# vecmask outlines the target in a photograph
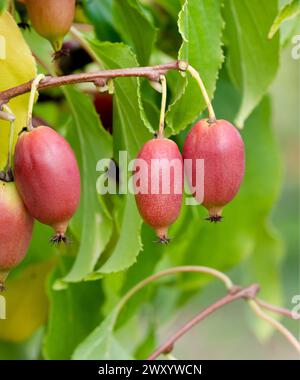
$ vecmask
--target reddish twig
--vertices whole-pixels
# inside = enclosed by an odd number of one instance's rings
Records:
[[[230,303],[236,300],[241,299],[254,299],[256,295],[259,290],[259,286],[257,284],[253,284],[246,288],[241,289],[236,292],[231,292],[224,297],[219,300],[202,311],[191,320],[185,324],[172,336],[163,344],[152,353],[148,358],[148,360],[154,360],[160,355],[164,353],[169,353],[172,349],[177,340],[178,340],[185,334],[189,331],[196,325],[217,310]]]
[[[202,266],[180,266],[167,269],[154,274],[144,279],[138,283],[125,294],[116,307],[117,309],[116,319],[124,306],[136,293],[151,283],[161,278],[178,273],[182,273],[186,272],[193,273],[203,273],[211,275],[222,281],[226,287],[228,294],[201,312],[195,317],[189,321],[162,345],[153,352],[148,358],[148,360],[153,360],[161,354],[168,354],[172,352],[174,344],[187,332],[191,330],[196,325],[210,315],[222,307],[236,300],[241,299],[247,300],[249,304],[258,317],[262,319],[268,323],[285,337],[294,347],[300,354],[300,344],[294,336],[279,322],[270,317],[261,310],[264,308],[282,315],[292,317],[292,314],[287,310],[269,304],[255,297],[259,290],[259,284],[253,284],[244,288],[233,284],[230,278],[225,274],[213,268]]]
[[[227,295],[205,309],[185,324],[163,344],[154,351],[148,358],[148,360],[153,360],[162,354],[169,354],[173,349],[175,343],[184,335],[200,322],[213,313],[224,306],[236,300],[241,299],[247,300],[250,306],[258,317],[271,325],[275,329],[283,335],[287,340],[297,351],[300,355],[300,342],[293,336],[291,332],[278,321],[267,315],[262,309],[265,309],[287,317],[293,318],[292,313],[286,309],[275,306],[256,298],[259,288],[258,284],[253,284],[246,288],[242,288],[237,286],[231,286]]]
[[[172,275],[180,273],[198,273],[207,274],[219,279],[219,280],[223,282],[227,290],[232,293],[234,292],[234,289],[237,289],[233,284],[230,278],[222,272],[219,271],[213,268],[208,267],[204,266],[179,266],[175,267],[166,269],[147,277],[138,283],[129,290],[122,298],[118,303],[117,307],[120,311],[128,301],[130,299],[138,292],[145,287],[151,283],[156,281],[161,278]]]
[[[262,309],[256,301],[255,299],[251,299],[253,300],[249,300],[249,304],[252,309],[257,316],[258,317],[263,320],[269,324],[275,329],[282,334],[297,351],[300,356],[300,344],[299,340],[295,337],[293,335],[289,330],[278,321],[271,317],[262,310]]]
[[[273,305],[268,303],[263,300],[259,299],[256,299],[256,303],[262,308],[272,312],[289,318],[294,319],[293,314],[290,310]]]
[[[71,84],[89,82],[99,83],[99,80],[104,80],[122,77],[145,77],[152,81],[159,81],[161,75],[165,75],[170,70],[174,70],[185,71],[188,66],[186,62],[178,60],[165,64],[155,66],[139,67],[104,70],[97,71],[92,73],[82,73],[56,77],[52,76],[48,76],[39,83],[38,90]],[[7,103],[10,99],[31,91],[32,80],[30,81],[19,85],[1,92],[0,93],[0,104]]]

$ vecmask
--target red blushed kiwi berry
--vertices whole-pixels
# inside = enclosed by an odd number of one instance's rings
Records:
[[[33,223],[34,221],[32,217],[28,212],[13,182],[7,182],[0,180],[0,291],[4,290],[4,282],[10,270],[18,265],[23,260],[29,245],[32,235]]]
[[[192,169],[191,173],[186,173],[188,182],[191,187],[195,184],[196,174],[196,159],[204,159],[204,197],[202,204],[209,212],[208,220],[215,222],[222,220],[222,210],[224,206],[232,200],[237,193],[239,189],[244,176],[245,168],[245,151],[243,141],[238,131],[232,124],[225,120],[218,120],[212,123],[206,119],[202,119],[193,126],[188,135],[185,141],[183,151],[183,159],[192,159]],[[197,194],[194,195],[199,202],[203,200],[197,199]]]
[[[26,4],[30,20],[35,30],[43,37],[49,40],[52,45],[55,52],[59,52],[61,49],[64,36],[68,33],[73,21],[75,10],[75,0],[26,0]]]
[[[14,159],[14,169],[15,181],[19,192],[27,208],[32,216],[39,221],[52,227],[55,231],[55,235],[51,242],[58,243],[62,241],[66,241],[65,233],[70,219],[75,212],[78,206],[80,198],[80,174],[76,159],[72,150],[67,141],[55,131],[49,127],[45,126],[40,126],[28,132],[24,131],[20,135],[16,145]]]
[[[141,167],[137,161],[136,166],[135,177],[137,174],[139,190],[144,189],[135,195],[138,209],[144,221],[154,229],[158,238],[160,243],[169,243],[168,232],[168,228],[178,217],[181,207],[182,202],[183,180],[183,166],[182,157],[177,145],[171,140],[164,138],[157,138],[149,141],[142,147],[136,159],[142,159],[146,166],[147,170],[143,171]],[[170,180],[164,184],[169,185],[169,191],[165,192],[163,188],[163,182],[166,178],[168,169]],[[161,160],[159,165],[159,170],[155,170],[150,164],[156,159]],[[173,162],[179,171],[172,168]],[[153,183],[156,183],[156,194],[154,188]],[[137,185],[134,181],[135,188],[137,192]]]

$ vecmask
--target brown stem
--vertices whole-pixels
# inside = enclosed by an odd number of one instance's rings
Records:
[[[183,71],[184,66],[182,61],[174,61],[169,63],[155,66],[138,67],[104,70],[91,73],[82,73],[56,77],[50,76],[46,76],[46,78],[39,83],[38,90],[71,84],[89,82],[94,82],[100,79],[111,79],[119,77],[145,77],[153,81],[159,81],[161,75],[165,75],[170,70],[178,70]],[[0,104],[7,103],[10,99],[31,91],[32,80],[30,81],[4,91],[0,92]]]
[[[272,312],[289,318],[294,319],[293,314],[290,310],[283,308],[270,304],[265,301],[260,299],[256,299],[256,303],[262,308],[268,310]]]
[[[275,329],[283,335],[286,339],[297,351],[300,356],[300,343],[297,338],[295,338],[291,332],[284,326],[278,321],[266,314],[258,304],[255,299],[249,299],[248,302],[250,306],[257,316],[269,324]]]
[[[148,360],[154,360],[160,355],[166,352],[170,352],[170,351],[176,342],[178,340],[185,334],[190,330],[197,324],[213,313],[217,310],[230,303],[236,300],[241,299],[253,299],[259,290],[259,286],[257,284],[253,284],[236,292],[230,293],[202,311],[191,320],[186,323],[172,336],[163,344],[152,353],[148,358]]]
[[[121,310],[128,301],[132,297],[140,290],[152,282],[157,280],[162,277],[168,276],[172,274],[184,272],[193,272],[206,273],[216,277],[223,281],[229,294],[207,308],[190,321],[185,324],[180,330],[163,345],[147,358],[151,361],[161,354],[171,353],[175,342],[198,323],[223,306],[238,299],[246,299],[259,318],[260,317],[268,323],[279,332],[300,352],[300,344],[292,334],[282,325],[264,313],[260,308],[264,308],[282,315],[292,317],[292,314],[288,310],[266,303],[266,302],[256,298],[256,296],[259,290],[259,285],[255,284],[251,285],[246,288],[234,285],[228,276],[221,272],[212,268],[201,266],[181,266],[167,269],[146,278],[137,284],[124,295],[117,306],[117,310],[116,319]]]
[[[236,289],[231,280],[228,276],[221,272],[213,268],[202,266],[176,266],[178,267],[169,268],[156,273],[144,279],[131,288],[122,298],[119,302],[117,306],[120,313],[120,311],[128,301],[132,297],[139,291],[149,284],[163,277],[169,276],[174,274],[183,273],[198,273],[207,274],[219,279],[223,282],[227,289],[232,295],[233,289]]]

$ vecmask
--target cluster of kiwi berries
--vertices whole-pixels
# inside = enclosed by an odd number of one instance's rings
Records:
[[[35,219],[52,227],[56,233],[50,240],[54,243],[65,242],[68,222],[77,209],[80,198],[80,175],[78,166],[73,152],[66,140],[50,127],[41,125],[33,128],[31,124],[20,133],[14,152],[13,171],[9,159],[5,171],[0,172],[0,290],[4,288],[4,282],[10,270],[19,264],[23,259],[30,243]],[[57,58],[61,53],[63,39],[70,29],[75,14],[75,0],[18,0],[20,7],[26,7],[26,12],[34,29],[43,37],[49,40],[54,50],[54,57]],[[112,106],[111,101],[107,113],[103,103],[103,96],[95,96],[95,106],[98,111],[100,106],[102,116],[108,124],[112,124],[110,115]]]
[[[77,209],[80,198],[80,174],[74,153],[65,139],[47,125],[34,128],[30,125],[20,134],[15,148],[13,169],[8,165],[5,172],[1,173],[0,184],[0,291],[10,270],[20,263],[26,253],[31,239],[34,219],[53,227],[55,234],[51,239],[55,244],[66,240],[65,233],[70,219]],[[178,180],[172,172],[170,176],[170,190],[168,194],[162,192],[163,172],[151,173],[151,160],[164,159],[171,163],[175,158],[182,163],[182,174],[184,169],[183,161],[188,158],[192,163],[192,170],[186,172],[187,182],[193,188],[197,172],[196,160],[204,160],[204,199],[198,199],[197,193],[193,194],[196,198],[209,212],[209,221],[216,222],[222,220],[222,208],[232,200],[238,191],[244,175],[245,165],[245,151],[242,139],[236,128],[226,120],[218,120],[211,118],[199,120],[191,129],[184,144],[182,156],[176,143],[160,134],[145,144],[141,149],[137,158],[142,159],[148,164],[148,172],[140,180],[152,184],[152,176],[157,176],[156,181],[159,185],[159,193],[153,194],[150,187],[148,194],[140,193],[136,194],[136,200],[139,211],[144,221],[154,229],[160,243],[169,243],[168,228],[178,217],[182,204],[184,175],[180,178],[182,191],[179,193],[175,190]],[[56,53],[60,51],[64,35],[68,32],[74,16],[75,0],[21,0],[26,4],[29,16],[36,31],[50,41]],[[93,101],[102,119],[108,119],[107,123],[112,127],[111,115],[112,103],[110,95],[104,111],[98,105],[104,102],[100,97]],[[50,21],[56,19],[54,28]]]
[[[18,265],[25,255],[31,238],[34,219],[52,227],[56,233],[51,239],[55,244],[66,240],[65,233],[70,219],[76,210],[80,199],[80,174],[74,153],[65,139],[48,126],[41,126],[22,131],[16,144],[14,156],[14,173],[10,168],[0,178],[0,287],[4,281],[10,269]],[[162,192],[162,171],[151,173],[151,160],[164,159],[170,162],[175,159],[180,160],[183,169],[183,159],[192,159],[192,171],[187,173],[187,180],[191,187],[196,176],[196,160],[201,159],[205,162],[204,181],[204,199],[202,204],[209,212],[208,220],[216,222],[221,220],[223,207],[232,200],[238,191],[244,175],[245,165],[244,145],[241,136],[235,127],[226,120],[215,120],[203,119],[195,124],[186,138],[182,156],[175,141],[159,136],[147,142],[137,156],[148,164],[147,178],[140,177],[142,181],[152,184],[152,176],[158,176],[159,190],[158,194],[151,194],[151,188],[148,194],[136,193],[136,200],[139,211],[144,221],[154,229],[160,242],[166,244],[169,240],[167,233],[169,227],[178,217],[182,202],[182,194],[175,191],[176,187],[174,173],[170,177],[170,191],[167,195]]]
[[[30,125],[20,133],[15,149],[13,171],[9,162],[4,172],[0,172],[0,290],[4,288],[4,282],[10,270],[19,264],[25,255],[32,237],[33,225],[35,219],[52,227],[55,233],[51,240],[54,244],[66,240],[65,234],[69,220],[75,212],[78,206],[80,198],[80,175],[78,167],[73,151],[65,139],[48,126],[39,126],[35,128]],[[54,50],[54,58],[60,57],[63,39],[71,27],[75,11],[75,0],[18,0],[17,8],[21,17],[23,8],[26,12],[34,29],[43,37],[49,40]]]
[[[182,203],[183,194],[177,192],[178,184],[173,172],[170,173],[170,190],[168,194],[162,193],[163,169],[152,171],[151,163],[152,159],[167,160],[171,169],[173,160],[181,160],[183,173],[184,169],[183,160],[191,160],[192,170],[186,170],[187,181],[192,191],[195,186],[196,177],[203,178],[197,171],[197,160],[204,160],[204,173],[203,194],[193,193],[195,197],[209,212],[207,219],[212,222],[218,222],[222,220],[222,208],[232,200],[239,190],[245,172],[245,151],[243,141],[238,131],[232,124],[225,120],[202,119],[193,126],[186,139],[183,148],[183,156],[174,141],[159,135],[145,144],[138,154],[138,158],[145,160],[148,165],[148,172],[141,172],[140,180],[149,183],[150,190],[148,194],[136,193],[136,200],[139,211],[144,221],[154,229],[160,243],[169,243],[168,233],[169,226],[178,218]],[[153,176],[157,176],[156,181],[159,185],[159,194],[151,194],[151,180]],[[181,186],[183,190],[183,174]]]

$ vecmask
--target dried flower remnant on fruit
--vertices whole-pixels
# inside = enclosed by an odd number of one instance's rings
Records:
[[[49,239],[49,242],[54,245],[60,245],[61,243],[68,244],[70,243],[70,239],[64,234],[60,233],[57,233]]]

